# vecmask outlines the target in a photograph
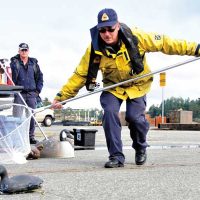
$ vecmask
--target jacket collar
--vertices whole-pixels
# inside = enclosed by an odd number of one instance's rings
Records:
[[[90,29],[91,38],[92,40],[92,44],[95,52],[96,51],[101,51],[99,45],[99,32],[96,25],[95,27],[94,25],[94,27]]]

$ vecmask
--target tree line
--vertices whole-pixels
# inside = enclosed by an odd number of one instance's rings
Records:
[[[184,99],[181,97],[175,98],[177,97],[172,97],[170,98],[165,100],[164,103],[164,116],[168,117],[170,112],[172,111],[179,110],[193,111],[193,120],[196,121],[200,121],[200,98],[199,98],[195,100],[190,100],[189,98],[185,99]],[[159,106],[153,105],[150,107],[147,113],[152,117],[158,116],[162,114],[162,102]]]

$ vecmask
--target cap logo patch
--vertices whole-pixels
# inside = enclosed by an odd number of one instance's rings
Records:
[[[109,18],[107,14],[105,12],[102,16],[101,21],[105,21],[109,20]]]

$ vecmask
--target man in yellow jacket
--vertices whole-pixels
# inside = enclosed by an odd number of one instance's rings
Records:
[[[85,84],[87,89],[91,91],[95,85],[95,80],[98,69],[102,72],[104,87],[130,79],[150,72],[149,66],[147,65],[145,53],[152,52],[162,52],[169,55],[181,55],[200,56],[200,45],[194,42],[189,42],[182,40],[176,40],[164,35],[152,33],[146,33],[136,28],[131,29],[124,24],[119,22],[117,14],[113,9],[103,9],[98,14],[98,24],[90,30],[91,34],[92,42],[86,51],[75,71],[61,90],[56,96],[53,103],[53,108],[60,108],[63,106],[58,102],[74,97]],[[146,149],[148,145],[146,140],[146,136],[149,129],[149,124],[145,118],[146,100],[146,94],[149,92],[153,77],[149,76],[130,83],[107,90],[102,92],[100,99],[101,105],[104,111],[103,122],[109,156],[109,160],[106,162],[104,167],[109,168],[124,167],[125,157],[122,149],[121,132],[121,126],[118,114],[123,101],[126,101],[126,121],[129,123],[130,135],[133,141],[132,146],[135,150],[135,163],[138,165],[143,165],[147,158],[147,154]]]

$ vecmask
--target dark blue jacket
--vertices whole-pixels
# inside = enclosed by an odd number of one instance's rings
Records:
[[[24,88],[23,93],[27,93],[26,92],[34,95],[34,93],[38,95],[41,91],[43,87],[43,74],[40,69],[37,59],[28,57],[28,62],[25,66],[23,63],[20,58],[19,54],[15,56],[11,58],[11,61],[10,66],[12,70],[12,78],[15,85],[23,86]]]

